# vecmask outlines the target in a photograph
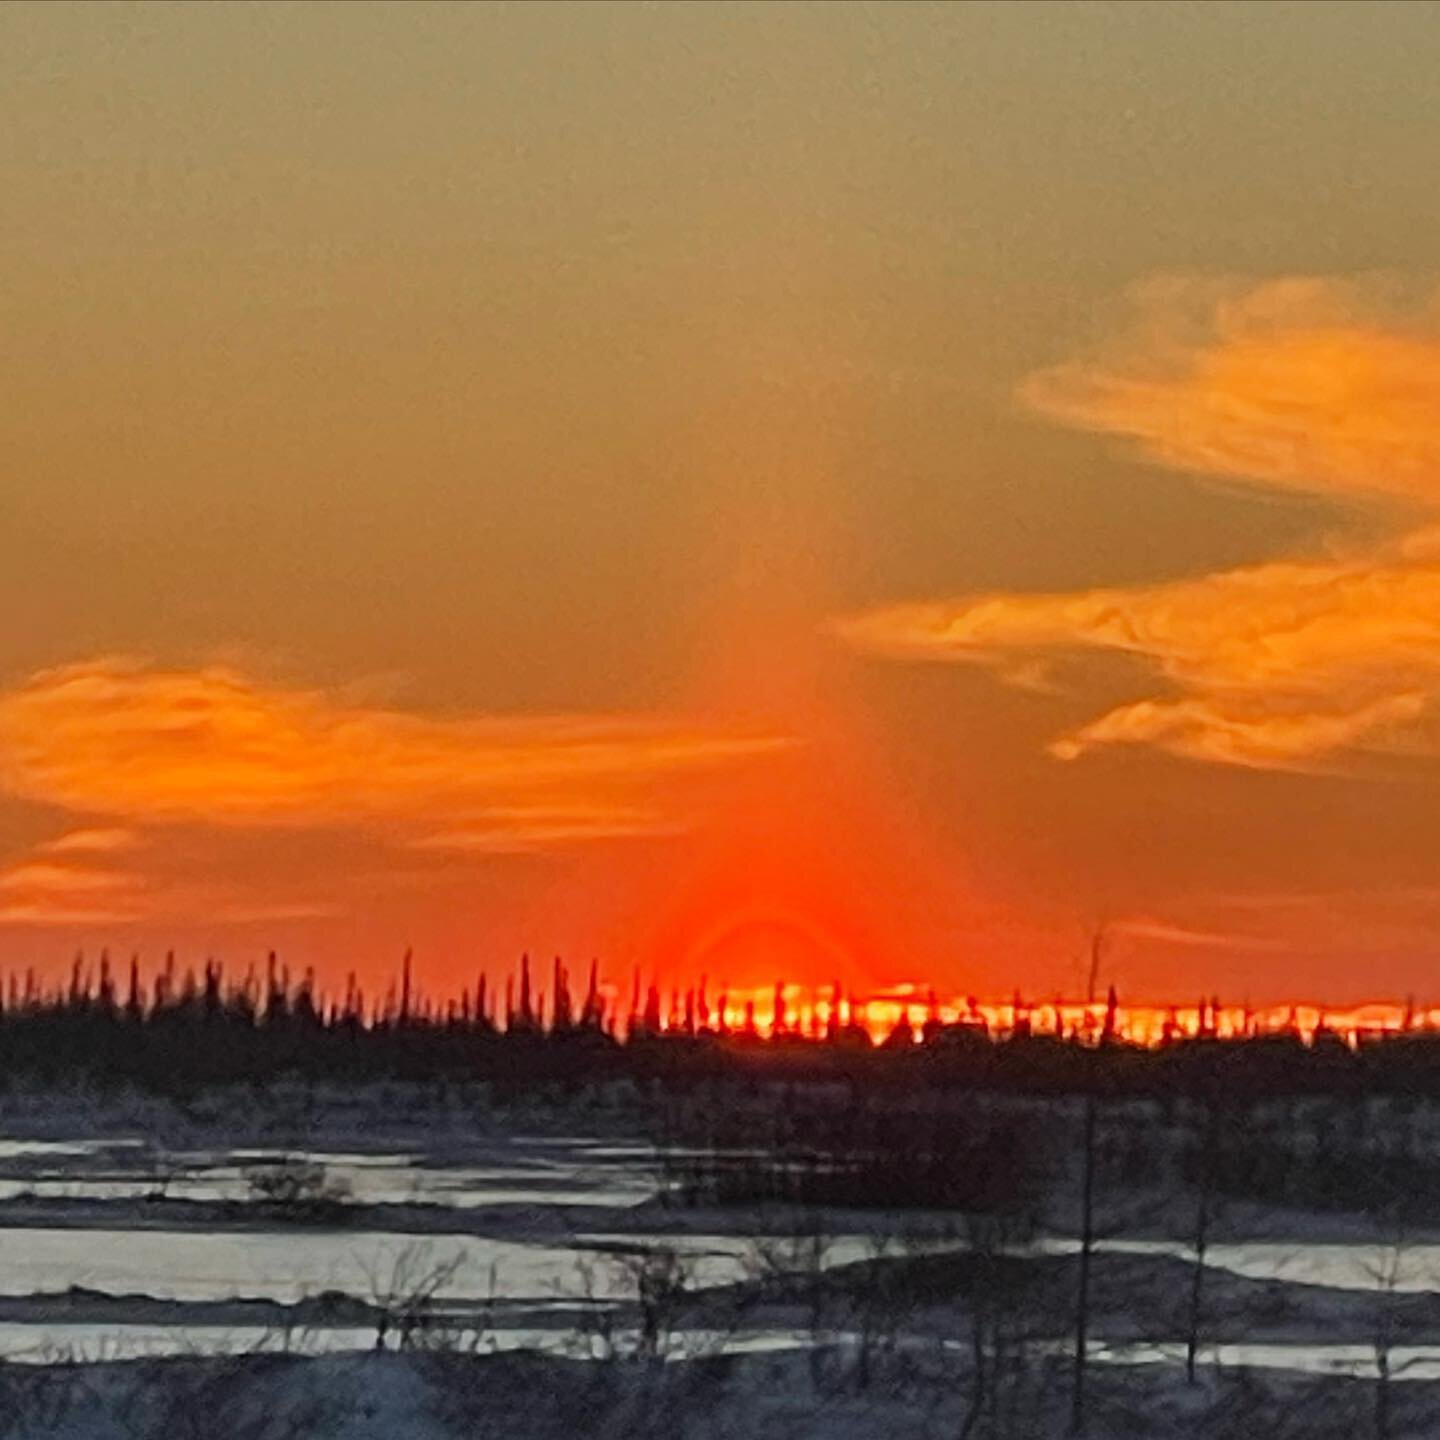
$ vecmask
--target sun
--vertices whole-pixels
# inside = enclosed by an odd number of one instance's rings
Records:
[[[769,993],[778,981],[813,991],[856,980],[857,958],[832,934],[813,918],[799,912],[766,908],[725,916],[690,945],[680,961],[681,972],[690,977],[708,976],[713,986],[724,986],[736,995],[763,991]]]

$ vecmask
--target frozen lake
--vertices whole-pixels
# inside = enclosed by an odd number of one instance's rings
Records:
[[[284,1347],[312,1352],[373,1348],[377,1329],[364,1308],[388,1302],[433,1272],[432,1301],[460,1316],[485,1349],[542,1348],[584,1353],[575,1315],[635,1299],[635,1276],[623,1257],[660,1246],[678,1255],[685,1289],[692,1294],[755,1279],[756,1239],[744,1233],[706,1234],[652,1210],[635,1234],[617,1222],[663,1190],[661,1155],[648,1143],[612,1138],[514,1133],[422,1147],[163,1146],[141,1137],[0,1139],[0,1205],[8,1206],[11,1223],[0,1223],[0,1295],[11,1308],[0,1322],[0,1357],[31,1360],[67,1355],[113,1358]],[[1360,1295],[1373,1290],[1386,1253],[1377,1245],[1317,1243],[1297,1241],[1211,1245],[1206,1260],[1216,1273]],[[1351,1340],[1250,1344],[1238,1335],[1206,1347],[1209,1362],[1333,1374],[1366,1374],[1374,1351]],[[813,1332],[758,1321],[716,1336],[698,1327],[675,1336],[681,1351],[786,1348],[814,1343]],[[329,1217],[300,1224],[268,1199],[265,1176],[305,1174],[340,1208]],[[1440,1294],[1440,1244],[1420,1244],[1399,1254],[1394,1290],[1401,1295]],[[327,1295],[350,1303],[362,1313],[339,1320],[307,1312],[302,1322],[278,1313],[217,1317],[212,1307],[237,1302],[291,1308]],[[1096,1359],[1125,1364],[1174,1363],[1173,1344],[1140,1342],[1096,1345]],[[855,1233],[828,1236],[822,1255],[826,1268],[876,1258],[874,1243],[859,1224]],[[1161,1240],[1106,1239],[1098,1248],[1112,1254],[1188,1260],[1185,1247]],[[1405,1347],[1406,1379],[1440,1379],[1440,1340]],[[437,1234],[392,1219],[378,1207],[419,1207],[403,1214],[450,1216]],[[958,1239],[910,1237],[909,1253],[957,1248]],[[1049,1236],[1034,1247],[1039,1255],[1073,1255],[1074,1241]],[[825,1343],[847,1344],[844,1329],[825,1333]]]

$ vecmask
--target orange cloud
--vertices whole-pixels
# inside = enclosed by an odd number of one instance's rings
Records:
[[[730,734],[672,721],[609,716],[435,717],[358,705],[326,692],[268,685],[229,668],[163,669],[139,662],[110,658],[40,672],[0,695],[0,789],[74,811],[112,816],[137,824],[186,821],[230,825],[330,825],[377,819],[425,826],[508,828],[535,841],[534,805],[562,803],[628,807],[665,799],[680,781],[697,773],[773,753],[789,742],[772,736]]]
[[[1271,768],[1307,768],[1362,749],[1440,752],[1429,723],[1440,703],[1440,569],[1433,523],[1427,515],[1388,543],[1339,558],[1280,560],[1174,582],[1048,594],[999,593],[880,609],[840,622],[839,633],[855,647],[887,657],[983,662],[1014,683],[1034,686],[1038,661],[1060,652],[1108,650],[1140,657],[1163,681],[1162,691],[1112,709],[1051,743],[1052,754],[1070,760],[1099,745],[1140,744],[1207,761]],[[1440,508],[1440,309],[1428,299],[1410,319],[1371,304],[1366,286],[1294,279],[1249,288],[1171,281],[1141,289],[1142,323],[1102,358],[1049,369],[1027,383],[1023,395],[1043,412],[1088,429],[1130,436],[1148,458],[1174,467],[1249,480],[1256,485],[1369,501],[1403,498],[1412,512]]]
[[[486,812],[483,822],[423,836],[412,842],[413,848],[476,853],[520,853],[593,839],[661,837],[678,833],[683,827],[651,810],[601,805],[579,806],[536,806],[496,807]]]
[[[1391,746],[1397,730],[1415,725],[1440,701],[1440,568],[1397,560],[1393,562],[1289,562],[1251,567],[1169,584],[1040,595],[1000,594],[879,610],[842,625],[842,633],[856,646],[887,656],[1001,663],[1017,653],[1090,649],[1127,653],[1147,659],[1178,693],[1120,706],[1053,743],[1052,752],[1064,760],[1106,744],[1145,743],[1195,758],[1259,766],[1298,766],[1347,749]]]
[[[1199,929],[1150,916],[1138,916],[1116,922],[1113,929],[1132,938],[1164,944],[1189,947],[1255,950],[1273,950],[1286,948],[1283,942],[1273,939],[1226,931]]]
[[[202,914],[208,921],[237,925],[313,919],[331,919],[346,913],[344,907],[330,902],[242,900],[235,899],[226,901],[210,900],[202,906],[192,902],[188,907],[188,912]],[[178,905],[166,907],[176,913],[187,914],[187,907]]]
[[[85,828],[70,831],[42,844],[38,849],[49,854],[72,854],[77,853],[94,854],[115,852],[133,848],[140,843],[140,837],[133,831],[121,828]]]
[[[0,873],[0,890],[41,891],[52,894],[87,893],[128,889],[134,885],[133,878],[123,873],[40,863],[24,863]]]
[[[101,868],[96,865],[54,861],[54,854],[99,856],[138,845],[138,838],[126,830],[94,830],[74,831],[34,847],[30,856],[0,871],[0,924],[43,926],[109,925],[161,918],[202,920],[208,924],[242,924],[337,916],[343,910],[333,902],[258,895],[248,887],[230,882],[201,881]]]
[[[133,908],[111,907],[107,908],[78,906],[44,900],[27,900],[0,904],[0,924],[34,926],[82,926],[127,924],[145,917],[142,912]]]
[[[1314,494],[1403,497],[1432,508],[1440,503],[1440,292],[1408,300],[1401,286],[1320,278],[1290,278],[1259,284],[1168,278],[1147,282],[1132,293],[1137,317],[1130,331],[1100,355],[1044,370],[1023,384],[1020,395],[1033,409],[1077,428],[1125,436],[1136,442],[1143,456],[1165,466]]]
[[[143,885],[140,877],[127,873],[40,861],[26,861],[0,872],[0,924],[59,925],[116,923],[139,919],[146,911],[140,895]]]

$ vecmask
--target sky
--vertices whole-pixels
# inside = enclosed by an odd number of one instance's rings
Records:
[[[274,948],[294,967],[382,986],[407,948],[432,991],[504,974],[522,951],[672,983],[929,985],[957,994],[1078,993],[1091,935],[1105,932],[1105,974],[1133,999],[1361,1000],[1440,994],[1440,209],[1435,4],[73,5],[0,7],[0,967],[62,974],[76,951],[252,964]]]

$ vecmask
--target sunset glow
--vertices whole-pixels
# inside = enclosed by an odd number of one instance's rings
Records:
[[[1254,1008],[1208,1004],[1170,1007],[1120,1005],[1116,1011],[1116,1039],[1144,1047],[1206,1035],[1223,1040],[1286,1033],[1310,1044],[1319,1029],[1352,1044],[1369,1038],[1440,1029],[1440,1006],[1420,1009],[1385,1002],[1336,1010],[1313,1004]],[[992,1002],[953,997],[933,1004],[918,985],[910,997],[843,998],[839,1005],[840,1024],[858,1024],[875,1044],[883,1043],[901,1023],[912,1026],[917,1043],[927,1022],[981,1027],[990,1038],[1001,1041],[1014,1033],[1017,1014],[1032,1026],[1032,1033],[1097,1041],[1106,1019],[1106,1004],[1056,1000],[1016,1006],[1014,1001]],[[828,997],[787,987],[785,1030],[804,1036],[828,1028],[834,1005]],[[746,1027],[752,1002],[755,1032],[767,1038],[776,1033],[773,988],[731,998],[724,1010],[725,1027],[738,1032]]]
[[[1440,315],[1428,174],[1435,111],[1422,22],[1391,6],[1369,27],[1320,6],[1302,66],[1281,12],[1078,6],[845,7],[218,7],[58,6],[0,17],[0,81],[23,121],[6,138],[5,439],[0,494],[0,967],[61,979],[76,951],[259,964],[272,949],[334,990],[354,971],[373,994],[412,948],[437,994],[506,974],[523,952],[660,976],[665,987],[798,985],[871,997],[866,1024],[887,1031],[906,983],[947,996],[1082,995],[1095,931],[1138,1038],[1196,994],[1247,995],[1271,1017],[1305,997],[1336,1011],[1432,989],[1440,921]],[[1255,82],[1215,88],[1243,55]]]
[[[1440,249],[1440,0],[362,0],[2,0],[0,38],[0,1238],[8,1234],[0,1340],[0,1439],[615,1440],[1419,1440],[1440,1426]]]

